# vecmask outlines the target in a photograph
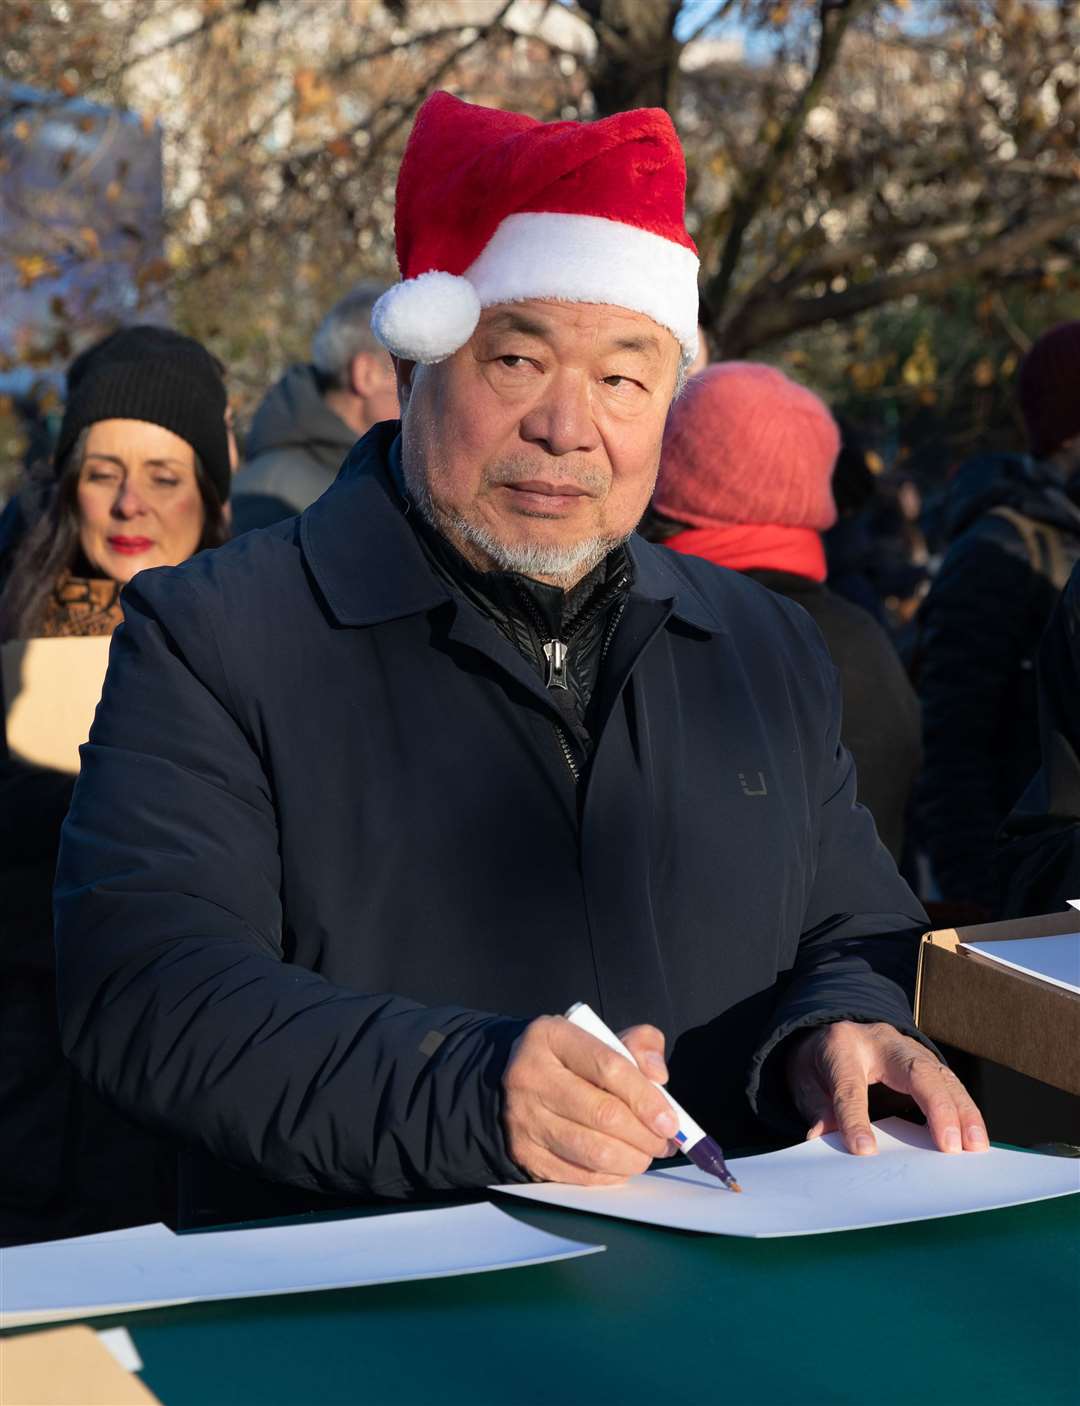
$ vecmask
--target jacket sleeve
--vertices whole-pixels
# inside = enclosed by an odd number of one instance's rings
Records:
[[[1003,898],[1001,917],[1017,917],[1066,908],[1068,899],[1080,893],[1080,725],[1077,718],[1077,699],[1080,695],[1080,566],[1076,568],[1052,616],[1040,646],[1038,666],[1041,766],[1002,827],[997,854],[998,877]]]
[[[401,995],[346,989],[283,960],[278,838],[272,785],[230,702],[229,683],[214,629],[221,598],[182,569],[145,572],[124,593],[125,622],[114,638],[109,671],[62,839],[55,902],[59,1003],[64,1051],[96,1090],[142,1123],[274,1182],[339,1195],[398,1197],[523,1178],[507,1155],[500,1124],[500,1083],[510,1046],[525,1024],[457,1007],[427,1008]]]
[[[835,679],[827,692],[826,727],[823,735],[817,861],[794,966],[751,1064],[748,1092],[753,1109],[768,1123],[800,1137],[804,1131],[785,1083],[783,1042],[795,1031],[843,1020],[864,1023],[883,1022],[935,1049],[915,1028],[911,1005],[919,938],[928,925],[925,914],[878,837],[870,813],[856,802],[856,777],[853,759],[840,742],[841,704]]]
[[[1013,529],[1003,523],[991,530],[972,530],[951,546],[927,602],[920,652],[919,687],[923,708],[923,771],[919,789],[919,812],[922,834],[943,899],[991,905],[995,890],[992,868],[995,830],[1003,817],[998,782],[1003,718],[1029,627],[1030,564]]]

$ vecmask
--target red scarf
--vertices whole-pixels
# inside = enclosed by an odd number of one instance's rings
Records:
[[[719,524],[709,527],[689,527],[665,541],[663,545],[677,552],[697,556],[737,571],[772,570],[801,576],[824,583],[827,573],[825,553],[820,534],[814,529],[791,526],[747,524]]]

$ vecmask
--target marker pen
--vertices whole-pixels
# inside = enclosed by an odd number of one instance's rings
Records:
[[[679,1126],[674,1138],[680,1149],[697,1167],[716,1177],[733,1192],[741,1192],[741,1188],[727,1167],[719,1144],[706,1133],[662,1086],[656,1085],[675,1113]],[[586,1003],[577,1003],[566,1012],[565,1018],[638,1066],[629,1050]]]

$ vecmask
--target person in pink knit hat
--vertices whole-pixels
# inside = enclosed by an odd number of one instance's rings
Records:
[[[644,534],[677,552],[698,556],[752,577],[805,608],[820,628],[840,673],[843,698],[843,740],[856,760],[859,799],[873,814],[880,837],[898,861],[903,847],[907,807],[920,762],[919,704],[898,657],[882,628],[869,614],[826,588],[826,560],[821,534],[837,520],[830,479],[840,450],[840,432],[827,407],[816,395],[771,366],[746,362],[721,362],[693,377],[671,408],[665,429],[661,466]]]

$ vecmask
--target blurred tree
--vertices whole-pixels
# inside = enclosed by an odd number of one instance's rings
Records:
[[[436,87],[551,118],[595,116],[639,103],[663,103],[676,118],[689,158],[688,219],[700,247],[714,349],[724,356],[778,355],[811,337],[836,343],[882,308],[910,318],[913,304],[968,312],[991,294],[1012,302],[1056,279],[1066,293],[1080,260],[1080,8],[1075,0],[8,0],[0,9],[0,76],[47,90],[129,107],[163,128],[168,264],[160,269],[182,326],[209,341],[237,374],[243,408],[291,356],[301,355],[319,312],[357,276],[393,276],[392,213],[396,167],[415,107]],[[848,388],[877,374],[908,396],[933,389],[905,382],[901,370],[916,349],[906,332],[900,347],[862,358],[849,348]],[[936,319],[929,319],[920,376],[933,359],[939,378],[955,374]],[[1002,358],[978,371],[992,397],[1005,377]]]

